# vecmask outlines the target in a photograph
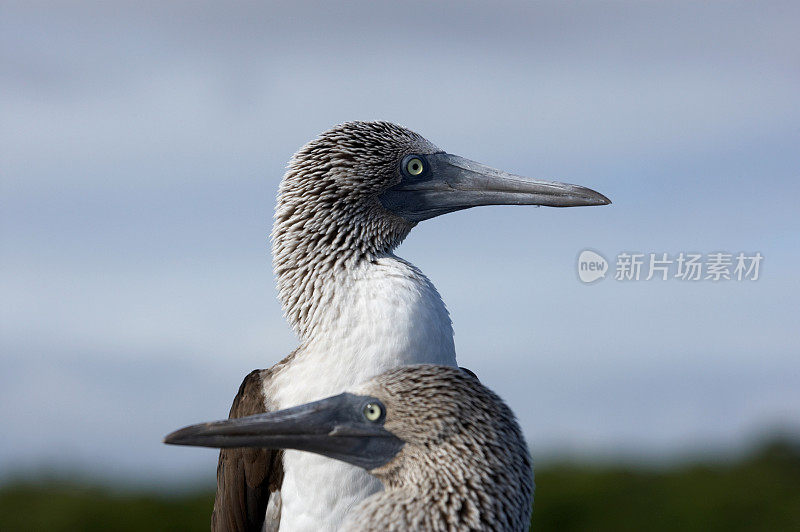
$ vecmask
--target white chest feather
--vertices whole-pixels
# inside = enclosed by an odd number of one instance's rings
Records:
[[[265,394],[271,401],[270,408],[285,408],[337,394],[393,367],[421,363],[456,366],[451,320],[439,294],[430,282],[414,267],[394,257],[385,257],[374,263],[368,263],[336,279],[317,308],[312,329],[295,356],[266,386]],[[336,530],[351,507],[379,489],[381,485],[361,469],[312,454],[289,451],[284,456],[285,477],[281,489],[282,507],[280,528],[281,532],[301,530]]]

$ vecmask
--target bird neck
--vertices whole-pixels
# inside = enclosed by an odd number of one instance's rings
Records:
[[[347,518],[341,530],[528,530],[533,500],[521,494],[525,489],[524,483],[515,483],[498,490],[488,479],[476,478],[479,468],[461,471],[455,468],[438,477],[426,475],[411,482],[404,482],[394,486],[385,486],[384,491],[377,493],[357,506]],[[436,466],[441,469],[441,463]]]
[[[324,339],[326,345],[335,340],[336,345],[351,345],[363,355],[373,350],[391,345],[398,363],[425,362],[452,365],[455,360],[452,324],[447,310],[436,288],[421,271],[411,264],[391,254],[345,263],[342,268],[311,269],[299,283],[306,287],[299,298],[295,292],[296,287],[287,285],[284,279],[278,279],[287,297],[284,301],[286,312],[305,344],[315,344]]]
[[[353,530],[373,530],[386,529],[398,519],[408,519],[399,529],[428,530],[528,530],[533,500],[533,468],[523,439],[510,439],[485,445],[479,450],[453,442],[441,445],[434,449],[404,449],[398,458],[372,473],[382,481],[384,490],[365,501],[354,510],[351,520]]]
[[[316,211],[309,212],[310,205],[293,201],[284,194],[279,197],[272,234],[272,254],[280,301],[287,320],[302,339],[306,338],[313,325],[318,322],[322,314],[327,313],[337,291],[345,289],[372,267],[385,260],[401,261],[392,254],[413,226],[404,220],[385,216],[379,204],[362,205],[357,213],[346,214],[330,209],[324,213],[318,205]],[[429,283],[417,269],[403,262],[414,275]]]

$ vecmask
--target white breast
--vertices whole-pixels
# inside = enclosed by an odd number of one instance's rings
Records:
[[[292,361],[265,385],[265,396],[271,399],[273,408],[285,408],[337,394],[391,368],[402,365],[425,363],[456,366],[451,320],[439,294],[427,278],[413,266],[393,256],[387,256],[374,263],[366,263],[338,277],[326,292],[325,300],[317,307],[311,332]],[[308,453],[289,451],[284,454],[284,479],[281,489],[282,506],[280,531],[335,531],[350,508],[380,488],[380,484],[363,470],[343,463]]]

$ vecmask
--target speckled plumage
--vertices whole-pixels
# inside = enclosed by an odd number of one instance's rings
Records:
[[[513,413],[501,399],[472,376],[456,368],[427,365],[394,368],[353,391],[380,399],[386,407],[385,428],[406,442],[399,454],[387,464],[370,472],[383,483],[385,490],[370,497],[354,509],[345,520],[342,530],[381,531],[429,530],[435,531],[490,530],[514,531],[527,530],[530,522],[534,489],[532,464],[526,443]]]

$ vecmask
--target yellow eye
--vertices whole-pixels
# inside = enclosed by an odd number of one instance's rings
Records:
[[[369,421],[374,422],[379,420],[382,414],[382,408],[379,404],[373,403],[369,403],[364,406],[363,413],[364,417]]]
[[[406,169],[409,174],[413,176],[416,176],[422,173],[424,169],[424,166],[422,160],[416,157],[409,159],[406,165]]]

